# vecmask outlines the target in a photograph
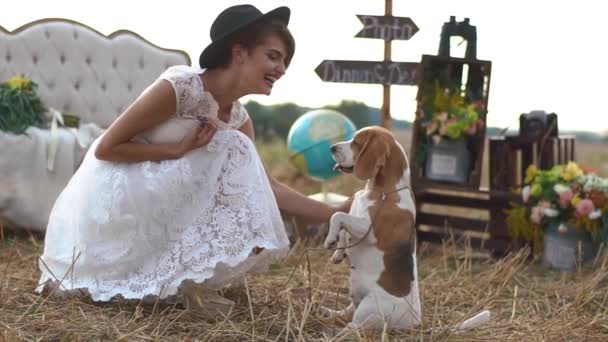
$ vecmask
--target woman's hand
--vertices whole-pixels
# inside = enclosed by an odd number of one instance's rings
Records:
[[[344,212],[348,213],[349,212],[354,199],[354,197],[352,196],[348,198],[342,203],[342,204],[335,208],[336,210],[336,212]]]
[[[192,150],[206,145],[210,142],[217,131],[217,127],[212,121],[208,120],[203,120],[200,125],[190,131],[186,135],[182,140],[179,145],[180,154],[183,155]]]

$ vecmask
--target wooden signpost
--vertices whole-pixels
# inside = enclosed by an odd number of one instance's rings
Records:
[[[392,62],[391,57],[391,40],[409,40],[419,29],[409,17],[392,17],[392,0],[385,0],[385,16],[357,15],[364,27],[354,36],[361,38],[384,39],[384,61],[359,61],[325,60],[314,69],[318,76],[324,81],[330,82],[383,84],[383,102],[381,111],[382,115],[381,120],[384,127],[390,129],[392,125],[390,110],[390,85],[416,85],[418,63],[412,62]]]
[[[354,37],[366,38],[382,39],[386,41],[395,40],[409,40],[419,29],[409,17],[376,16],[364,15],[356,15],[365,27]]]
[[[388,85],[394,84],[405,85],[416,85],[416,70],[419,63],[401,62],[383,62],[361,61],[337,60],[324,60],[315,70],[321,79],[328,82],[357,83],[368,83]]]

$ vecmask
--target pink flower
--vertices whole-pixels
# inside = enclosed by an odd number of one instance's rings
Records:
[[[531,215],[530,217],[533,222],[539,224],[541,223],[543,216],[544,209],[539,206],[536,206],[531,209]]]
[[[560,224],[558,228],[558,232],[562,234],[566,233],[568,229],[567,230],[567,226],[562,223],[563,224]]]
[[[424,111],[421,109],[420,109],[417,114],[417,119],[424,119],[425,115]]]
[[[544,210],[545,209],[551,208],[551,202],[544,200],[543,201],[539,201],[538,206]]]
[[[485,106],[483,100],[477,100],[472,103],[478,108],[481,109],[485,109]]]
[[[438,116],[438,120],[443,123],[444,122],[448,119],[448,113],[446,112],[441,112]]]
[[[429,123],[426,128],[426,134],[429,135],[433,134],[437,129],[438,127],[437,123],[434,121],[433,121]]]
[[[559,193],[559,202],[561,207],[564,208],[568,206],[571,201],[573,197],[573,192],[569,189]]]
[[[588,199],[582,199],[578,204],[576,208],[576,213],[579,217],[582,216],[587,216],[593,212],[595,208],[592,201]]]
[[[477,129],[479,130],[483,129],[485,125],[483,121],[484,120],[479,119],[478,121],[477,119],[476,126],[477,124]]]
[[[477,129],[477,125],[474,123],[470,125],[469,126],[466,130],[466,133],[470,135],[472,135],[476,134]]]

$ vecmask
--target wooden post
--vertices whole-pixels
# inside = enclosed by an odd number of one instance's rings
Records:
[[[382,126],[390,130],[392,127],[392,122],[390,110],[390,84],[383,84],[383,101],[381,113],[381,120]],[[391,63],[391,44],[392,40],[384,40],[384,63]],[[385,16],[389,17],[392,16],[392,0],[385,0]]]

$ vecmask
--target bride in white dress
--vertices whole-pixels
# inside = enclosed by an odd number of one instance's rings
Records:
[[[176,294],[190,284],[199,289],[190,291],[183,297],[198,296],[194,302],[204,306],[207,298],[217,298],[214,291],[284,255],[289,245],[279,210],[325,222],[337,211],[348,211],[349,202],[337,209],[312,200],[280,183],[267,174],[253,144],[253,123],[238,98],[248,94],[270,94],[273,85],[284,73],[294,53],[294,41],[287,28],[290,10],[283,6],[264,14],[250,5],[232,6],[220,14],[211,27],[212,43],[200,54],[201,69],[184,66],[171,67],[138,98],[91,147],[83,162],[55,203],[47,229],[44,252],[40,261],[41,276],[39,292],[46,287],[59,293],[76,289],[89,295],[96,301],[107,301],[117,296],[134,299],[156,296],[162,299]]]

